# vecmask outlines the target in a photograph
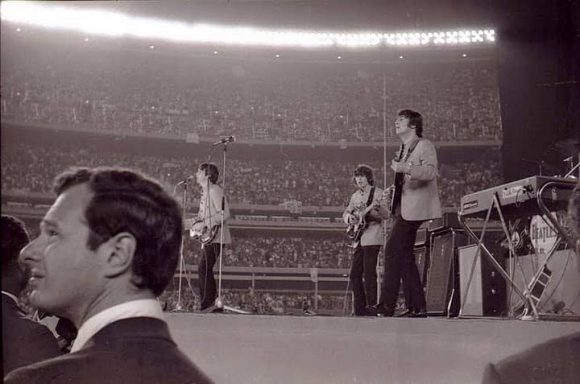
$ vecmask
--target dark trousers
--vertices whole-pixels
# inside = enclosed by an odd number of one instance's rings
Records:
[[[391,233],[385,248],[385,254],[384,271],[381,289],[381,295],[378,307],[383,309],[388,314],[393,314],[398,296],[401,278],[403,281],[403,286],[405,294],[407,309],[418,311],[425,310],[426,306],[425,296],[417,267],[415,261],[413,249],[418,229],[423,221],[408,221],[402,218],[400,214],[395,217]]]
[[[365,306],[375,306],[377,302],[377,276],[376,272],[377,256],[381,245],[367,246],[358,246],[355,250],[352,264],[350,272],[350,279],[352,286],[354,301],[354,311],[355,315],[365,315]]]
[[[213,305],[217,296],[216,284],[213,272],[213,269],[220,252],[220,243],[212,243],[210,244],[204,244],[203,253],[198,268],[198,280],[200,295],[200,309],[203,310]]]

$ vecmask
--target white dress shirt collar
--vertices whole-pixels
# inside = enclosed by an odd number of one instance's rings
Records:
[[[73,344],[70,352],[75,352],[83,348],[87,341],[106,326],[116,321],[129,318],[140,317],[149,317],[163,320],[163,312],[158,301],[154,299],[144,299],[126,302],[106,309],[94,315],[84,322],[78,331],[78,335]]]

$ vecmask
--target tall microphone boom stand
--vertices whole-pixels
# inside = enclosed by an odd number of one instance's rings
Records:
[[[185,266],[184,253],[185,240],[185,236],[182,236],[182,242],[180,250],[179,265],[178,274],[179,272],[178,283],[178,295],[177,302],[173,311],[183,311],[182,301],[181,303],[182,279],[184,274],[187,274],[187,270]],[[174,196],[176,192],[177,186],[183,185],[182,202],[182,217],[184,220],[186,216],[187,192],[188,188],[187,179],[183,182],[182,182],[174,187]],[[187,281],[192,294],[194,293],[193,289],[191,285],[191,279],[188,274]]]
[[[225,305],[222,296],[221,292],[222,286],[222,270],[223,258],[224,236],[225,205],[226,177],[226,157],[228,144],[232,142],[228,141],[225,141],[220,144],[223,144],[223,167],[222,186],[224,193],[222,199],[221,205],[222,213],[221,217],[220,238],[220,251],[219,256],[218,279],[218,295],[215,301],[215,307],[232,312],[237,313],[245,314],[249,314],[249,312],[240,309]]]

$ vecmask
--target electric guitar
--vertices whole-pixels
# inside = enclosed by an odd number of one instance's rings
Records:
[[[364,231],[368,227],[369,223],[366,219],[367,214],[381,204],[383,196],[378,200],[373,202],[368,206],[364,209],[356,209],[351,212],[357,219],[357,221],[348,225],[346,232],[347,237],[352,241],[352,247],[355,248],[357,247]]]
[[[190,229],[190,237],[199,241],[203,244],[207,244],[214,240],[221,226],[220,224],[215,225],[211,227],[211,228],[205,225],[203,220],[197,218],[193,223]]]
[[[393,184],[388,188],[384,191],[387,192],[388,190],[388,195],[387,200],[390,214],[394,217],[396,207],[401,204],[402,190],[405,178],[405,173],[399,172],[395,172]],[[399,162],[402,160],[403,156],[404,147],[402,145],[399,152],[395,157],[395,161]],[[410,147],[409,154],[414,150],[419,141],[418,139],[414,144]]]

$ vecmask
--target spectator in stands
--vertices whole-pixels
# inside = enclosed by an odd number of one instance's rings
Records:
[[[367,316],[376,314],[374,309],[377,303],[377,276],[376,269],[378,253],[383,242],[383,219],[378,208],[383,199],[383,190],[375,186],[373,172],[368,165],[360,164],[354,171],[354,183],[358,189],[352,194],[348,205],[343,214],[343,220],[349,227],[353,240],[354,251],[350,273],[350,278],[354,299],[354,316]]]
[[[576,384],[580,375],[580,331],[542,343],[495,363],[488,364],[485,369],[482,384],[510,384],[545,383]],[[576,264],[578,268],[578,274],[580,279],[580,183],[578,183],[571,196],[568,209],[569,224],[575,246]]]
[[[117,168],[76,168],[61,174],[55,180],[56,200],[41,221],[41,234],[22,250],[20,258],[31,270],[30,287],[30,302],[41,310],[70,319],[79,330],[70,354],[13,371],[6,379],[6,383],[179,383],[210,383],[209,379],[177,347],[171,337],[160,306],[155,297],[161,294],[174,274],[178,263],[183,227],[180,205],[165,192],[157,182],[133,171]]]
[[[195,178],[202,191],[198,214],[198,222],[193,228],[201,234],[203,254],[198,267],[198,278],[201,302],[200,311],[222,310],[220,303],[216,303],[217,290],[213,272],[214,266],[225,244],[231,244],[231,237],[228,222],[230,215],[229,206],[222,188],[216,184],[219,176],[219,171],[216,165],[211,163],[202,163],[199,167]]]
[[[2,215],[0,225],[1,234],[2,280],[2,335],[3,371],[5,375],[17,368],[61,355],[57,341],[49,329],[43,325],[32,320],[19,305],[19,297],[26,285],[29,273],[24,267],[18,263],[19,251],[29,243],[29,237],[23,222],[12,216]]]

